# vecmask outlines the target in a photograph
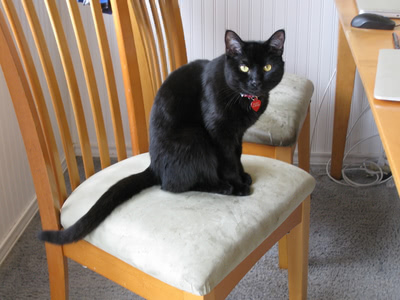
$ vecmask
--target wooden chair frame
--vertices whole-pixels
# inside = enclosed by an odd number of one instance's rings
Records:
[[[287,236],[287,256],[290,299],[307,299],[309,200],[309,196],[272,234],[207,295],[197,296],[174,288],[140,271],[85,241],[62,246],[45,243],[49,273],[51,299],[68,299],[68,280],[67,257],[77,262],[147,299],[224,299],[251,268],[282,236]],[[33,61],[13,4],[11,0],[1,0],[11,27],[11,32],[2,13],[0,11],[0,62],[9,89],[27,153],[37,197],[43,229],[60,229],[59,209],[68,195],[63,177],[60,159],[53,132],[50,128],[50,120]],[[139,36],[143,40],[143,35],[132,17],[137,2],[113,0],[112,4],[121,59],[133,149],[134,154],[145,152],[148,148],[146,109],[143,99],[149,84],[139,63],[141,52],[137,49]],[[54,108],[64,149],[72,190],[79,186],[79,176],[73,147],[59,89],[55,77],[42,31],[39,26],[38,18],[30,0],[22,0],[34,37],[52,98]],[[75,116],[80,139],[86,177],[90,176],[94,173],[92,152],[88,144],[87,129],[71,60],[66,41],[54,1],[45,0],[61,55]],[[119,159],[125,159],[126,154],[119,109],[112,97],[116,94],[107,41],[99,37],[99,44],[101,49],[108,90],[110,97],[110,104]],[[88,83],[89,93],[100,151],[101,163],[103,168],[111,163],[96,86]],[[78,8],[75,0],[67,0],[72,22],[77,36],[79,50],[85,71],[85,77],[88,82],[93,80],[94,73],[83,32]],[[309,119],[307,118],[300,135],[299,154],[302,168],[308,169],[308,155]],[[178,11],[178,0],[161,0],[159,6],[166,16],[166,22],[177,22],[172,13]],[[100,8],[97,2],[93,0],[92,9],[98,35],[104,37],[104,25],[100,16]],[[262,155],[271,154],[270,147],[244,144],[244,152]],[[274,149],[276,158],[284,157],[290,161],[293,153],[293,148]],[[178,51],[176,57],[170,56],[169,61],[174,69],[186,61],[186,57]],[[177,49],[182,49],[182,43],[170,35],[168,43]],[[18,47],[13,43],[12,31]]]

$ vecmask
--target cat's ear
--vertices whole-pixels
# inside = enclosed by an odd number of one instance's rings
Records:
[[[285,32],[282,28],[281,30],[276,31],[270,38],[269,40],[265,42],[270,48],[272,51],[278,55],[282,55],[283,53],[285,38]]]
[[[242,53],[243,42],[239,36],[234,32],[230,30],[227,30],[225,34],[225,35],[226,55],[231,56],[235,56]]]

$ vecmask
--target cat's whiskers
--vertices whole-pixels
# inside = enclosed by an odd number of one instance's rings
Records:
[[[234,96],[238,94],[230,88],[228,87],[226,87],[223,89],[218,90],[217,95],[217,97],[223,98],[227,98],[229,99],[226,104],[225,107],[225,111],[228,108],[232,101],[232,98],[234,101]]]
[[[231,89],[232,88],[226,87],[224,88],[219,90],[218,92],[218,96],[232,96],[236,94],[236,92]],[[229,92],[229,94],[228,94],[225,92]]]
[[[237,92],[228,87],[223,88],[225,89],[220,89],[218,92],[218,97],[229,98],[229,100],[226,105],[226,106],[233,105],[240,97],[240,93]]]
[[[228,108],[233,106],[234,104],[239,102],[241,98],[240,94],[238,95],[235,96],[237,97],[231,97],[229,101],[227,103],[225,107],[225,109],[229,109]],[[234,96],[233,94],[232,96]]]

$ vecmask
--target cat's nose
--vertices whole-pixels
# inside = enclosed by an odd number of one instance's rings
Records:
[[[253,78],[250,82],[250,83],[253,88],[257,88],[260,87],[261,83],[261,81],[254,79]]]

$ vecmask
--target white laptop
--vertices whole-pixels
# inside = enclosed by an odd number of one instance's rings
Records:
[[[391,18],[400,18],[400,0],[356,0],[357,6],[360,14],[363,13],[372,13],[382,15]]]
[[[375,98],[381,100],[400,101],[400,49],[381,49],[379,53],[378,60],[377,70],[375,82],[374,95]]]

